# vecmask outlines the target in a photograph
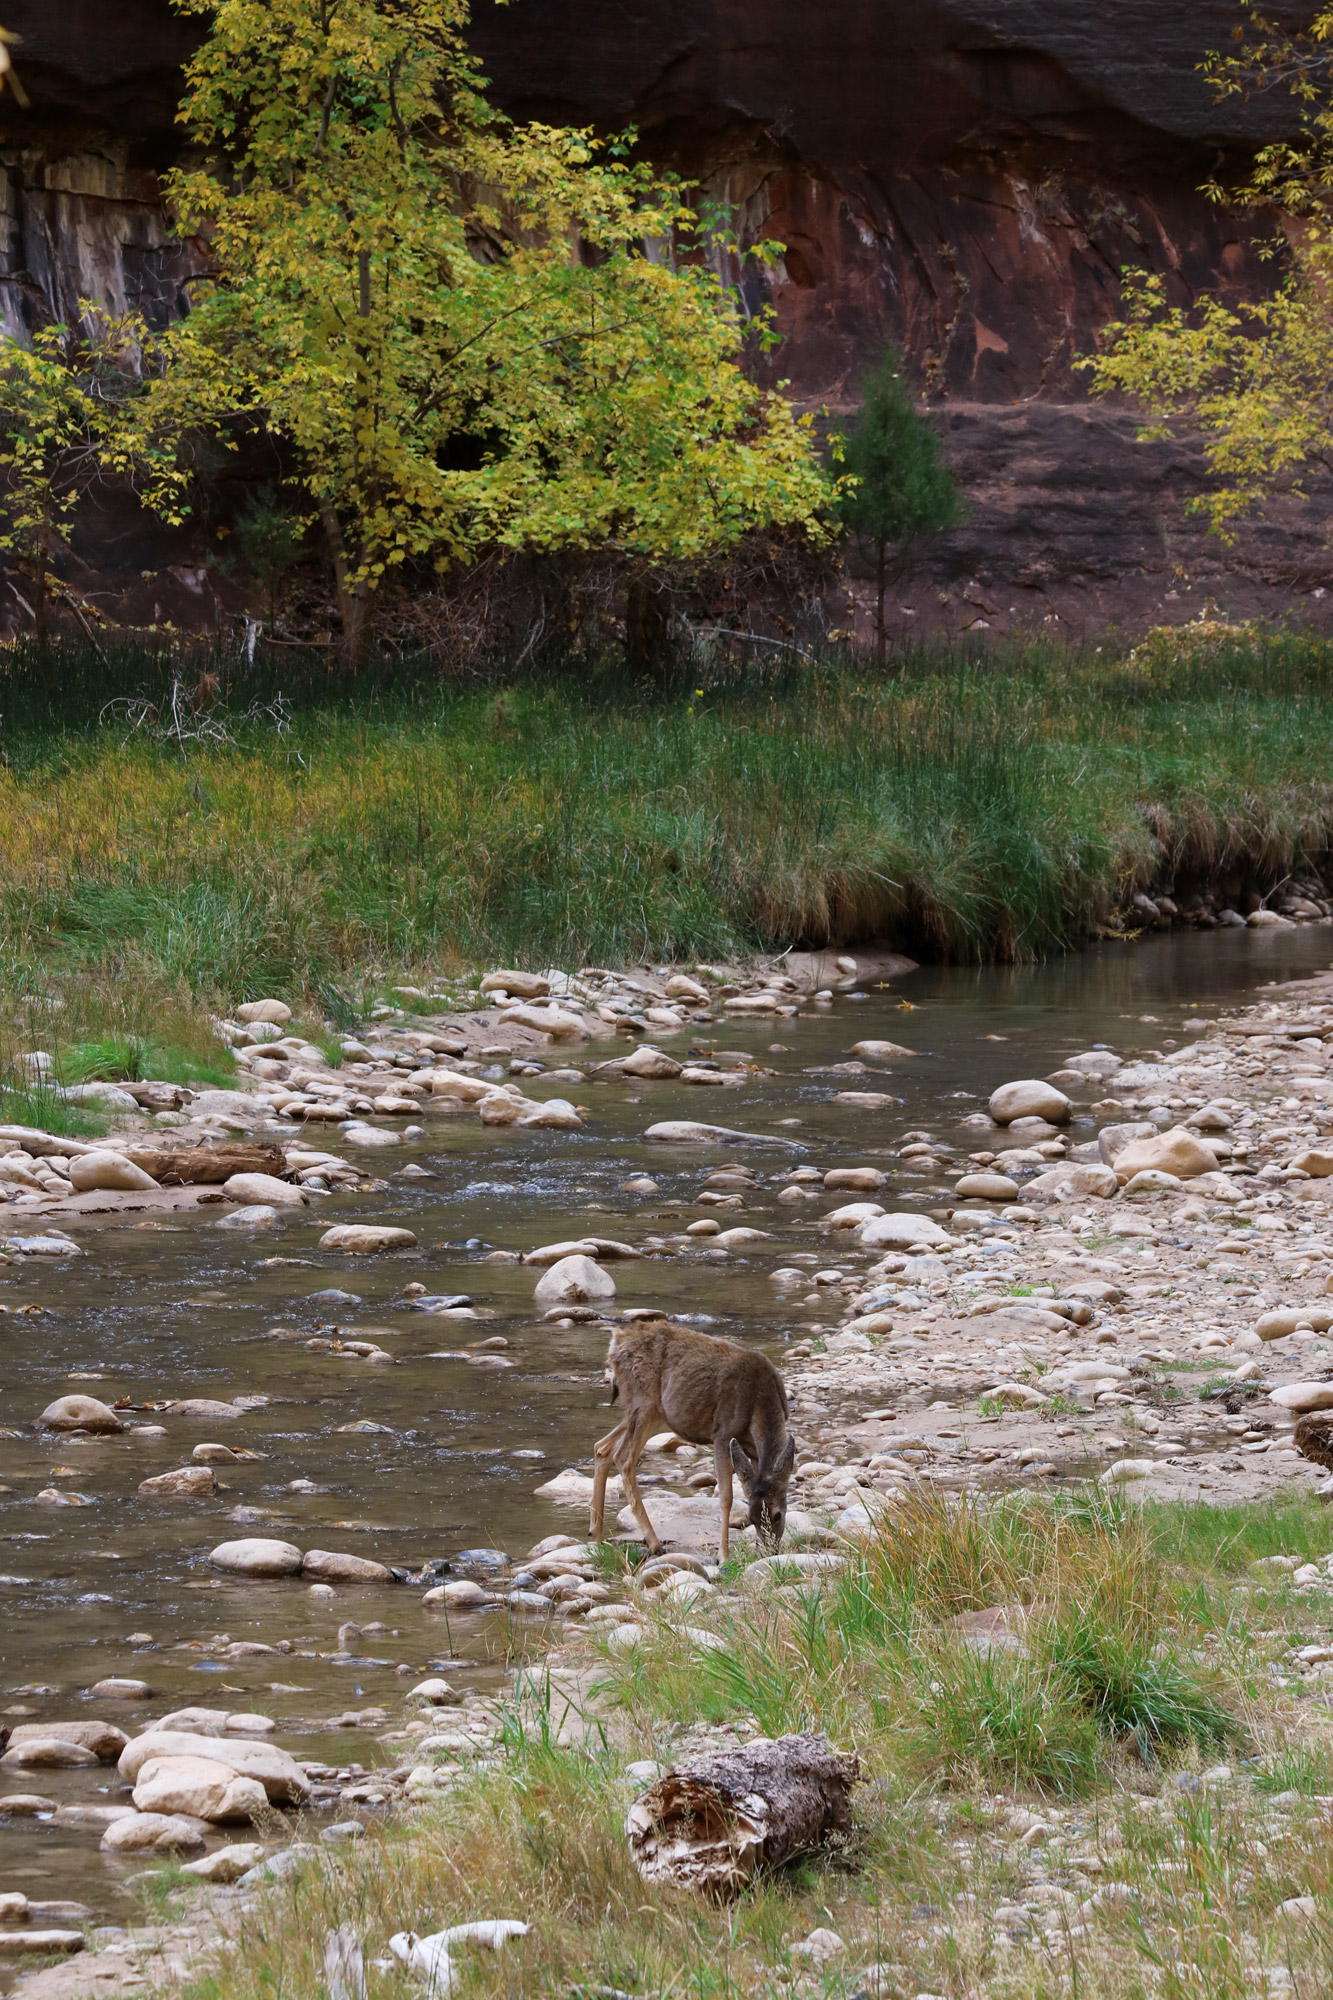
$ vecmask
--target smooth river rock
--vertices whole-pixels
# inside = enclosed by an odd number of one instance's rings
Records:
[[[244,1538],[221,1543],[213,1549],[208,1559],[212,1566],[232,1574],[260,1577],[273,1577],[298,1574],[301,1569],[303,1560],[302,1552],[292,1544],[281,1540],[261,1538]]]
[[[623,1075],[644,1079],[670,1079],[680,1076],[683,1065],[655,1045],[644,1043],[618,1064]]]
[[[922,1246],[933,1246],[954,1241],[945,1230],[930,1218],[919,1214],[901,1212],[881,1215],[862,1224],[856,1231],[856,1241],[866,1248],[912,1249]]]
[[[312,1549],[305,1553],[301,1566],[303,1576],[328,1582],[392,1583],[393,1572],[382,1563],[353,1554]]]
[[[1126,1183],[1142,1172],[1163,1172],[1182,1180],[1217,1171],[1217,1156],[1196,1137],[1181,1126],[1151,1137],[1132,1141],[1117,1153],[1113,1163],[1116,1176],[1120,1183]]]
[[[251,1819],[268,1805],[268,1793],[258,1778],[237,1773],[213,1757],[168,1755],[143,1762],[133,1789],[134,1804],[139,1811],[174,1815],[179,1814],[215,1822]]]
[[[15,1726],[10,1733],[9,1747],[14,1748],[26,1743],[57,1739],[75,1744],[89,1751],[101,1762],[115,1763],[129,1740],[125,1731],[114,1724],[91,1718],[82,1718]]]
[[[574,1254],[561,1259],[546,1270],[536,1285],[534,1295],[538,1304],[577,1303],[611,1299],[617,1295],[615,1281],[608,1272],[586,1255]]]
[[[875,1039],[867,1039],[854,1044],[851,1051],[852,1057],[872,1062],[886,1062],[901,1058],[914,1056],[916,1052],[890,1041]]]
[[[141,1481],[137,1490],[141,1495],[165,1497],[200,1497],[210,1495],[215,1491],[215,1481],[211,1469],[205,1464],[177,1468]]]
[[[309,1198],[301,1187],[264,1172],[242,1172],[232,1176],[223,1184],[222,1191],[226,1197],[239,1203],[271,1205],[277,1207],[299,1208],[305,1205]]]
[[[124,1430],[124,1424],[115,1411],[97,1399],[87,1395],[75,1394],[59,1398],[44,1410],[38,1420],[40,1428],[62,1432],[118,1433]]]
[[[1070,1100],[1056,1087],[1040,1079],[1026,1079],[1005,1084],[994,1092],[989,1101],[990,1116],[999,1124],[1008,1125],[1022,1117],[1037,1117],[1055,1124],[1068,1122],[1072,1108]]]
[[[149,1174],[119,1153],[109,1150],[99,1150],[77,1156],[70,1163],[70,1181],[75,1192],[103,1191],[131,1192],[157,1189],[158,1183]]]
[[[418,1238],[407,1228],[362,1224],[342,1224],[328,1229],[319,1240],[318,1248],[354,1255],[371,1255],[386,1251],[417,1247]]]
[[[52,1734],[46,1734],[17,1745],[11,1744],[0,1757],[0,1767],[12,1769],[44,1769],[85,1768],[97,1765],[100,1760],[86,1746]]]
[[[205,1835],[192,1820],[179,1816],[137,1811],[125,1815],[106,1827],[99,1846],[106,1852],[124,1854],[189,1852],[205,1846]]]
[[[285,1025],[292,1020],[292,1009],[278,999],[270,997],[241,1004],[235,1011],[235,1019],[247,1025],[262,1023]]]
[[[299,1803],[309,1795],[310,1782],[294,1758],[276,1745],[162,1729],[152,1729],[131,1740],[119,1760],[119,1774],[133,1786],[145,1765],[157,1758],[196,1758],[223,1765],[237,1774],[258,1779],[271,1799],[279,1803]]]
[[[1013,1201],[1019,1196],[1019,1185],[1008,1176],[1000,1173],[979,1171],[965,1174],[955,1183],[954,1191],[957,1196],[972,1199],[1001,1200]]]
[[[769,1144],[792,1150],[805,1150],[801,1143],[770,1133],[755,1134],[711,1124],[687,1120],[669,1120],[656,1123],[645,1130],[643,1137],[646,1142],[677,1144],[706,1143]]]

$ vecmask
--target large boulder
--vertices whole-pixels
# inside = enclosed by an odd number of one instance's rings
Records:
[[[319,1240],[319,1248],[354,1255],[371,1255],[386,1251],[417,1247],[417,1238],[411,1230],[399,1227],[362,1224],[343,1224],[328,1229]]]
[[[1072,1108],[1070,1100],[1061,1090],[1044,1080],[1027,1079],[1011,1082],[998,1088],[989,1099],[990,1116],[999,1124],[1008,1125],[1020,1118],[1037,1117],[1058,1125],[1068,1121]]]
[[[130,1192],[155,1189],[158,1185],[154,1178],[118,1151],[99,1150],[76,1156],[70,1163],[70,1181],[75,1192],[102,1191]]]
[[[575,1254],[563,1258],[548,1268],[536,1285],[534,1295],[538,1304],[549,1305],[609,1300],[616,1296],[615,1280],[587,1255]]]
[[[238,1773],[213,1757],[168,1755],[147,1760],[141,1766],[132,1793],[137,1810],[168,1815],[181,1814],[214,1822],[249,1820],[268,1806],[267,1788],[255,1777]]]
[[[119,1758],[119,1774],[133,1787],[145,1766],[155,1759],[195,1758],[225,1766],[236,1774],[257,1779],[275,1803],[300,1803],[309,1795],[310,1782],[293,1756],[273,1744],[154,1728],[131,1740]]]
[[[74,1393],[60,1398],[48,1405],[37,1420],[40,1428],[61,1432],[116,1433],[124,1429],[123,1422],[114,1410],[94,1397]]]
[[[1182,1180],[1217,1171],[1217,1159],[1211,1149],[1182,1127],[1174,1127],[1153,1137],[1134,1140],[1117,1153],[1113,1163],[1115,1175],[1122,1185],[1144,1172],[1163,1172]]]
[[[258,1538],[241,1538],[216,1545],[208,1559],[212,1566],[235,1575],[259,1577],[276,1577],[296,1574],[300,1571],[303,1559],[301,1551],[290,1543],[276,1539]]]

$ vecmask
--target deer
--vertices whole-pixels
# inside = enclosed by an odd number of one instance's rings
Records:
[[[660,1420],[688,1443],[713,1447],[720,1513],[719,1560],[727,1561],[734,1474],[740,1478],[761,1546],[777,1549],[785,1529],[787,1490],[796,1459],[796,1440],[789,1428],[786,1390],[778,1369],[764,1355],[724,1339],[708,1336],[663,1315],[614,1331],[605,1365],[613,1404],[623,1407],[622,1421],[595,1445],[590,1536],[602,1540],[606,1487],[613,1465],[621,1477],[625,1496],[654,1556],[664,1547],[650,1520],[636,1482],[636,1466],[649,1433]]]

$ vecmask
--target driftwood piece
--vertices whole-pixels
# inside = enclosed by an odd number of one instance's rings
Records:
[[[1333,1470],[1333,1412],[1314,1412],[1301,1417],[1296,1424],[1293,1435],[1296,1448],[1304,1457],[1328,1470]]]
[[[123,1154],[162,1186],[222,1183],[239,1173],[263,1173],[280,1177],[286,1174],[285,1158],[279,1146],[260,1144],[234,1144],[230,1145],[171,1148],[126,1147]]]
[[[761,1868],[774,1867],[817,1847],[830,1835],[850,1832],[850,1788],[860,1778],[858,1759],[837,1754],[822,1733],[809,1732],[757,1741],[740,1750],[704,1754],[681,1765],[649,1788],[630,1808],[626,1824],[632,1857],[643,1879],[723,1895],[737,1892]]]

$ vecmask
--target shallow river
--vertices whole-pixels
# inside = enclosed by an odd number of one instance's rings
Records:
[[[1065,1056],[1103,1040],[1122,1053],[1177,1038],[1184,1019],[1250,1001],[1265,982],[1323,971],[1333,960],[1333,932],[1318,928],[1155,937],[1024,970],[925,968],[880,991],[791,1019],[705,1029],[718,1048],[750,1050],[778,1073],[721,1091],[619,1080],[573,1091],[593,1111],[582,1134],[484,1128],[471,1119],[433,1121],[426,1139],[387,1157],[432,1173],[379,1194],[326,1197],[278,1230],[254,1237],[211,1226],[211,1214],[75,1220],[84,1258],[0,1269],[0,1304],[41,1303],[42,1315],[0,1318],[0,1723],[97,1714],[133,1732],[167,1710],[193,1704],[267,1713],[294,1754],[343,1766],[372,1756],[365,1733],[324,1728],[329,1715],[378,1703],[397,1721],[407,1677],[447,1659],[456,1686],[495,1689],[521,1636],[507,1617],[460,1619],[421,1606],[421,1588],[347,1589],[318,1606],[298,1581],[232,1583],[208,1571],[206,1554],[219,1540],[252,1533],[414,1565],[483,1546],[521,1554],[545,1533],[583,1530],[581,1513],[533,1498],[542,1479],[585,1458],[608,1422],[601,1373],[606,1331],[542,1324],[529,1267],[483,1262],[487,1249],[521,1250],[588,1230],[633,1241],[681,1229],[703,1176],[729,1158],[745,1158],[768,1182],[743,1215],[774,1238],[720,1262],[702,1255],[612,1265],[622,1307],[661,1305],[780,1353],[820,1312],[776,1297],[767,1272],[827,1243],[808,1211],[776,1205],[772,1180],[794,1164],[881,1163],[909,1127],[946,1134],[1003,1079],[1051,1072]],[[23,1888],[32,1900],[77,1897],[113,1923],[128,1912],[130,1866],[101,1861],[96,1832],[0,1816],[0,1889]],[[267,1398],[235,1421],[167,1419],[166,1436],[43,1440],[29,1426],[50,1399],[77,1390],[141,1405],[189,1396]],[[184,1462],[203,1439],[259,1454],[216,1469],[227,1490],[208,1500],[147,1500],[138,1482]],[[402,1221],[417,1232],[420,1251],[365,1261],[314,1249],[331,1221]],[[745,1149],[645,1146],[638,1135],[654,1119],[708,1119],[772,1139]],[[0,1788],[71,1800],[123,1796],[114,1771],[4,1773]],[[884,1080],[811,1075],[871,1035],[921,1050]],[[465,1293],[487,1316],[479,1324],[408,1312],[398,1294],[412,1280],[434,1293]],[[392,1368],[305,1350],[302,1339],[334,1324],[393,1353]],[[187,1642],[220,1634],[284,1649],[227,1662],[190,1654]],[[91,1702],[82,1691],[110,1674],[149,1681],[152,1702]],[[442,1356],[493,1334],[508,1340],[503,1371]],[[828,1101],[844,1088],[891,1089],[903,1102],[875,1113]],[[383,1623],[354,1644],[355,1660],[332,1662],[340,1622]],[[620,1183],[648,1172],[659,1195],[626,1196]],[[90,1503],[55,1507],[35,1497],[53,1486]],[[332,1287],[356,1298],[337,1304],[314,1296]]]

